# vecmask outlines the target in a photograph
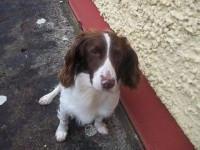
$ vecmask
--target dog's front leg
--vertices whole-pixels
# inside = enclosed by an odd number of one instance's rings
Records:
[[[69,114],[67,114],[61,110],[59,110],[58,113],[58,115],[57,115],[59,119],[59,121],[60,121],[57,129],[56,132],[55,137],[56,135],[56,140],[59,142],[61,142],[65,140],[67,136],[68,125],[69,119]]]
[[[97,117],[95,120],[94,125],[99,133],[104,134],[108,134],[108,130],[105,124],[102,122],[103,118],[104,117]]]
[[[61,89],[60,85],[58,85],[53,91],[47,94],[40,98],[39,102],[41,105],[45,105],[50,104],[53,100],[59,93]]]

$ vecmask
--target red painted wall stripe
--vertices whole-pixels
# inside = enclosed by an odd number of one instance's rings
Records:
[[[100,20],[103,20],[103,16],[102,18],[99,14],[99,12],[94,4],[91,0],[69,0],[69,3],[77,19],[77,20],[81,25],[83,30],[86,31],[90,30],[91,29],[96,29],[101,30],[108,29],[109,27],[109,25],[105,22]]]
[[[131,91],[131,90],[125,87],[121,87],[121,100],[133,125],[135,128],[146,149],[151,150],[194,150],[194,147],[189,140],[185,135],[174,119],[170,114],[166,108],[161,102],[154,91],[149,84],[145,77],[143,76],[141,81],[137,89]],[[104,30],[109,28],[109,26],[103,19],[100,15],[97,9],[92,0],[69,0],[69,3],[77,19],[81,25],[84,31],[89,31],[87,30],[93,29]]]
[[[193,150],[194,148],[187,137],[185,136],[183,132],[174,119],[170,114],[166,108],[161,102],[159,98],[157,97],[155,91],[151,87],[145,77],[143,77],[137,89],[132,91],[125,87],[121,87],[121,94],[122,102],[128,114],[131,121],[143,143],[146,149],[153,150]]]

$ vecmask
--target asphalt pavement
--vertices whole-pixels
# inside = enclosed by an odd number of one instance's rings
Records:
[[[113,116],[106,120],[109,130],[109,135],[101,135],[97,133],[91,136],[87,134],[86,127],[80,127],[73,120],[70,124],[67,140],[61,143],[57,143],[55,137],[55,132],[59,122],[57,118],[58,96],[49,106],[42,106],[38,104],[39,98],[53,89],[57,83],[57,74],[64,61],[64,56],[71,44],[75,36],[81,31],[66,1],[58,0],[1,0],[0,3],[0,96],[3,95],[8,98],[0,107],[0,149],[3,150],[29,150],[44,149],[87,150],[127,150],[131,149],[140,150],[143,148],[128,119],[121,105],[118,106]]]

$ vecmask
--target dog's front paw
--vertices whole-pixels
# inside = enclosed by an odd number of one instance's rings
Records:
[[[101,134],[105,134],[103,135],[108,134],[108,130],[105,124],[101,124],[103,125],[96,127],[97,131]]]
[[[41,105],[47,105],[51,103],[52,101],[52,97],[51,99],[48,95],[44,95],[44,96],[40,98],[39,103]]]
[[[57,142],[62,142],[66,139],[67,133],[66,131],[58,131],[60,130],[56,131],[56,136],[55,134]]]

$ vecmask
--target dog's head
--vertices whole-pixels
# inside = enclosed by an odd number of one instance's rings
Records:
[[[71,48],[68,52],[65,57],[65,64],[61,71],[59,75],[59,79],[63,86],[68,87],[74,84],[75,76],[81,72],[85,72],[89,74],[91,85],[97,90],[102,90],[107,89],[105,90],[113,89],[119,82],[127,86],[132,88],[136,87],[139,81],[140,77],[140,71],[138,65],[138,58],[135,52],[131,47],[127,41],[126,37],[118,37],[115,33],[106,31],[104,32],[100,32],[94,31],[96,32],[85,32],[81,34],[76,38],[74,43]]]

